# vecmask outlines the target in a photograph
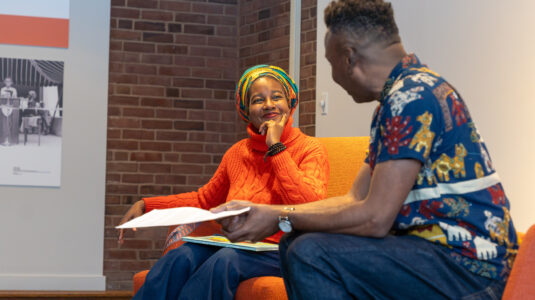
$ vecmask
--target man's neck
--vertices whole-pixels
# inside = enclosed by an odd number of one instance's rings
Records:
[[[401,43],[396,43],[383,48],[374,50],[372,56],[372,60],[374,64],[373,78],[371,81],[371,91],[376,99],[380,98],[384,85],[395,66],[400,62],[403,57],[407,55]]]

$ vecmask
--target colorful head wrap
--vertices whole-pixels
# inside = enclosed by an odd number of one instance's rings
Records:
[[[283,87],[286,94],[289,99],[289,104],[292,114],[299,101],[298,87],[289,75],[282,69],[278,67],[270,65],[257,65],[246,70],[238,82],[236,89],[237,108],[240,115],[245,121],[249,122],[248,113],[249,100],[247,96],[252,83],[257,79],[261,77],[268,76],[273,78],[280,82]]]

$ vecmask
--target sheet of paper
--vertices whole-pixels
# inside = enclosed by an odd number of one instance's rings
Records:
[[[137,218],[116,227],[117,229],[149,227],[166,226],[188,224],[213,220],[219,219],[231,216],[239,215],[250,210],[250,207],[239,210],[231,211],[225,211],[218,213],[213,213],[207,210],[193,207],[177,207],[179,208],[161,209],[155,209]]]

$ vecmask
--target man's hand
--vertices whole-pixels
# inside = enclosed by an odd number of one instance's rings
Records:
[[[222,232],[230,241],[235,242],[247,241],[256,242],[260,241],[274,234],[278,231],[278,217],[282,210],[277,206],[256,204],[246,201],[233,200],[218,207],[210,210],[215,213],[230,210],[238,210],[246,207],[250,207],[250,211],[240,215],[227,218],[221,220],[222,228]]]
[[[145,210],[145,204],[143,200],[140,200],[135,203],[134,203],[121,220],[119,224],[120,225],[121,225],[127,222],[144,214]],[[123,245],[124,239],[124,229],[120,229],[119,238],[119,243]],[[133,228],[133,231],[136,231],[136,228]]]
[[[288,114],[283,114],[279,122],[273,120],[267,121],[261,124],[258,130],[262,135],[266,135],[266,143],[268,147],[270,147],[275,144],[280,142],[281,137],[288,119]]]

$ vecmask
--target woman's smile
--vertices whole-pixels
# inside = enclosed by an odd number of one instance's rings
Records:
[[[280,116],[280,113],[274,112],[270,112],[268,113],[267,113],[263,115],[263,119],[268,120],[272,120]]]

